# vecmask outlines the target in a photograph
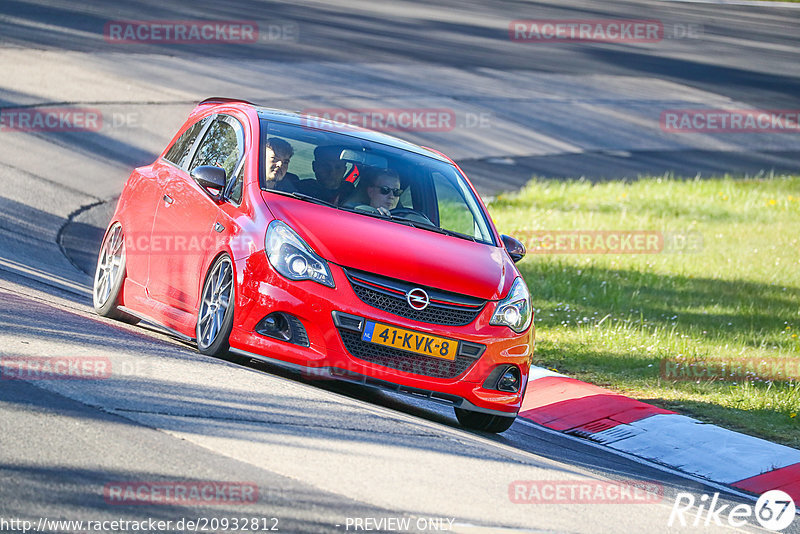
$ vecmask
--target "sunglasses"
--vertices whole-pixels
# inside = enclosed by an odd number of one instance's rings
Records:
[[[389,187],[381,186],[383,187],[379,187],[380,193],[383,195],[387,195],[392,192],[395,197],[400,197],[402,194],[404,190],[402,189],[396,188],[394,189]]]

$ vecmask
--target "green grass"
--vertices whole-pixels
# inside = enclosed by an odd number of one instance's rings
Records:
[[[668,249],[654,254],[572,254],[530,253],[519,265],[533,296],[537,336],[534,363],[709,422],[800,448],[800,376],[775,381],[759,375],[747,380],[667,380],[660,376],[661,361],[701,364],[705,362],[762,361],[783,364],[800,360],[800,176],[770,176],[740,179],[677,180],[666,178],[644,178],[633,182],[533,181],[519,193],[492,199],[489,208],[501,232],[523,238],[531,231],[580,230],[657,231],[667,236]],[[680,248],[681,241],[670,241],[670,236],[691,236],[691,247]]]

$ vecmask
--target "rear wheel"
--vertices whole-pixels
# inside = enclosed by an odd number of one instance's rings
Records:
[[[227,254],[223,254],[214,263],[210,269],[205,281],[197,320],[196,335],[198,350],[204,354],[214,356],[225,356],[229,348],[229,337],[232,330],[234,310],[235,291],[232,261]]]
[[[467,410],[459,408],[454,408],[456,417],[462,426],[475,430],[493,433],[500,433],[506,431],[512,425],[517,416],[501,416]]]
[[[137,323],[138,319],[119,310],[120,298],[126,274],[126,253],[123,230],[120,223],[114,223],[107,232],[100,249],[93,286],[93,303],[95,311],[102,316],[127,322],[133,324]]]

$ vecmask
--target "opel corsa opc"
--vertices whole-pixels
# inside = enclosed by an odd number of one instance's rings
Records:
[[[244,101],[217,98],[201,102],[155,163],[135,169],[126,183],[102,243],[93,287],[94,307],[100,315],[133,322],[143,319],[161,325],[184,339],[195,341],[201,353],[230,359],[249,358],[289,367],[308,375],[340,379],[414,395],[453,406],[459,423],[473,429],[499,433],[510,427],[520,409],[532,358],[533,316],[529,291],[514,263],[526,254],[521,242],[498,233],[480,197],[458,166],[443,154],[382,134],[299,114],[263,108]]]

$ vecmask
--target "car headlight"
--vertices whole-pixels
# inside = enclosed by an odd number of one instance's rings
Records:
[[[311,280],[329,287],[335,287],[332,275],[326,261],[315,253],[287,224],[279,220],[273,220],[268,226],[265,239],[265,250],[271,265],[282,275],[291,280]]]
[[[529,291],[524,281],[521,277],[517,277],[508,295],[498,303],[497,307],[490,321],[490,324],[507,326],[519,334],[530,326],[532,319],[532,311]]]

